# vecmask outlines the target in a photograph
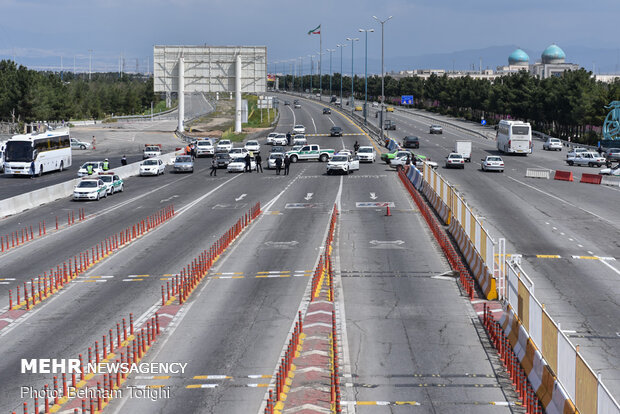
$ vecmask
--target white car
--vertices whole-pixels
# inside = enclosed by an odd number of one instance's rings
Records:
[[[375,163],[376,159],[376,153],[373,147],[371,146],[360,146],[357,152],[357,155],[360,161],[371,162]]]
[[[215,150],[212,140],[207,138],[208,139],[201,139],[196,142],[196,157],[200,157],[214,154]]]
[[[347,155],[352,156],[353,154],[353,152],[352,151],[345,148],[344,148],[340,150],[335,154],[340,155]]]
[[[87,142],[77,140],[76,138],[70,138],[70,144],[72,149],[78,149],[85,150],[90,148],[91,144]]]
[[[286,134],[279,133],[274,137],[273,137],[271,142],[273,146],[278,145],[284,146],[288,145],[288,140]]]
[[[293,128],[292,132],[295,134],[305,134],[306,132],[306,130],[304,126],[302,125],[295,125]]]
[[[145,148],[143,152],[143,159],[152,158],[161,156],[161,145],[145,145]]]
[[[245,148],[249,153],[250,151],[256,153],[260,152],[260,146],[259,142],[255,140],[253,140],[246,142],[245,147]]]
[[[599,173],[601,175],[605,175],[620,176],[620,164],[617,165],[617,166],[613,168],[609,168],[601,169]]]
[[[561,151],[563,146],[561,140],[557,138],[548,138],[544,144],[543,142],[543,150],[549,150],[547,151],[554,150]]]
[[[339,173],[349,174],[356,170],[359,170],[359,159],[357,156],[353,156],[346,154],[336,154],[329,160],[327,164],[326,169],[328,175]]]
[[[96,161],[94,162],[87,162],[82,165],[79,169],[77,174],[79,178],[80,177],[88,176],[88,166],[91,165],[93,170],[93,175],[98,174],[103,172],[103,162],[101,161]]]
[[[593,152],[580,152],[576,154],[567,158],[566,161],[569,166],[576,165],[582,166],[586,165],[590,167],[600,167],[606,164],[606,159]]]
[[[494,156],[490,155],[483,159],[481,159],[481,171],[495,171],[504,172],[504,163],[503,159],[499,156]]]
[[[108,193],[107,187],[101,179],[97,178],[84,178],[74,187],[73,196],[73,200],[98,200],[103,197],[107,197]]]
[[[590,152],[588,149],[580,147],[576,147],[571,150],[571,151],[567,153],[566,157],[567,159],[571,157],[573,157],[580,153]]]
[[[233,145],[231,141],[229,140],[220,140],[217,144],[216,149],[220,150],[224,150],[229,151],[232,149]]]
[[[165,173],[165,165],[161,159],[157,158],[150,158],[140,163],[139,176],[154,175],[159,175]]]
[[[117,175],[112,172],[107,172],[109,173],[100,174],[97,178],[101,179],[106,187],[108,196],[110,194],[114,194],[118,191],[119,192],[124,192],[124,181]]]
[[[231,158],[245,157],[249,152],[246,148],[242,147],[234,147],[229,150],[229,154]]]
[[[242,157],[235,157],[237,158],[232,158],[228,165],[227,166],[227,170],[229,173],[234,172],[244,172],[245,170],[246,163],[244,158]],[[255,170],[256,168],[256,163],[254,158],[251,158],[251,171]]]
[[[273,133],[269,133],[266,140],[267,144],[273,144],[273,141],[272,143],[273,138],[277,136],[278,134],[279,133],[271,132]]]
[[[307,140],[303,134],[298,134],[293,137],[293,145],[308,145]]]
[[[465,165],[465,160],[461,154],[455,153],[450,153],[446,158],[445,168],[459,168],[464,169]]]
[[[271,153],[268,159],[267,165],[267,169],[275,169],[276,167],[276,159],[279,158],[283,160],[285,155],[286,154],[277,152],[275,153]],[[282,166],[284,165],[282,162]]]

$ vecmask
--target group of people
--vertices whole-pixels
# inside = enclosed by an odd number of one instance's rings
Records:
[[[186,155],[191,155],[193,159],[194,158],[196,157],[196,146],[194,143],[190,143],[185,147],[185,151]]]
[[[280,175],[280,174],[284,165],[284,175],[288,175],[289,173],[291,161],[289,156],[286,155],[282,158],[276,158],[275,162],[276,170],[276,175]],[[255,165],[255,170],[258,174],[258,172],[263,173],[262,160],[260,153],[256,153],[254,158],[256,166]],[[253,157],[249,152],[244,158],[245,164],[245,172],[252,172],[251,161]],[[214,155],[211,165],[210,176],[217,176],[218,164],[217,159]]]

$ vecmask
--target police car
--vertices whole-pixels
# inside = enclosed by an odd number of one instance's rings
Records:
[[[118,175],[113,172],[105,172],[98,176],[104,183],[107,189],[107,194],[113,194],[117,192],[123,192],[124,188],[124,182]]]
[[[74,188],[73,196],[73,200],[98,200],[103,197],[107,197],[108,194],[108,190],[106,185],[101,178],[97,177],[92,178],[83,178]]]

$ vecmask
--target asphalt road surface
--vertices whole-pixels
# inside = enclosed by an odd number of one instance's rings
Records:
[[[257,413],[266,397],[266,385],[270,382],[290,328],[303,299],[322,248],[332,208],[337,203],[341,209],[335,242],[336,298],[344,322],[342,336],[345,396],[347,412],[353,412],[356,401],[416,401],[423,412],[509,412],[509,407],[488,404],[513,402],[502,387],[496,364],[478,337],[476,313],[458,288],[446,262],[418,212],[392,169],[379,162],[361,165],[360,170],[348,176],[327,176],[323,162],[301,162],[291,165],[291,174],[276,176],[275,172],[230,174],[221,169],[216,177],[208,176],[209,159],[198,159],[196,173],[184,175],[168,174],[158,177],[133,177],[126,181],[126,191],[97,202],[78,203],[60,200],[0,221],[0,235],[20,226],[66,216],[67,211],[85,208],[88,220],[1,254],[0,311],[7,311],[8,291],[172,202],[177,213],[174,218],[96,265],[60,293],[0,332],[0,411],[21,411],[22,400],[20,386],[39,388],[52,383],[52,374],[20,374],[21,358],[75,358],[131,312],[137,319],[160,301],[160,285],[210,245],[258,200],[265,211],[220,259],[146,357],[146,362],[187,362],[186,372],[166,378],[130,376],[128,385],[161,387],[170,391],[170,398],[154,400],[124,397],[113,401],[106,411],[124,413],[204,412],[209,413]],[[357,127],[336,112],[323,116],[319,104],[304,101],[299,109],[283,106],[277,131],[286,132],[299,123],[306,125],[308,141],[329,148],[352,148],[354,142],[370,143]],[[356,408],[360,412],[392,412],[398,409],[391,405]],[[324,136],[332,125],[342,126],[346,134],[341,139]],[[368,205],[373,202],[393,202],[392,216],[385,216],[385,208]]]

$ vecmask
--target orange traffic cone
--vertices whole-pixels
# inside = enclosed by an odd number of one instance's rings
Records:
[[[386,216],[391,216],[390,210],[390,206],[388,204],[386,212]]]

